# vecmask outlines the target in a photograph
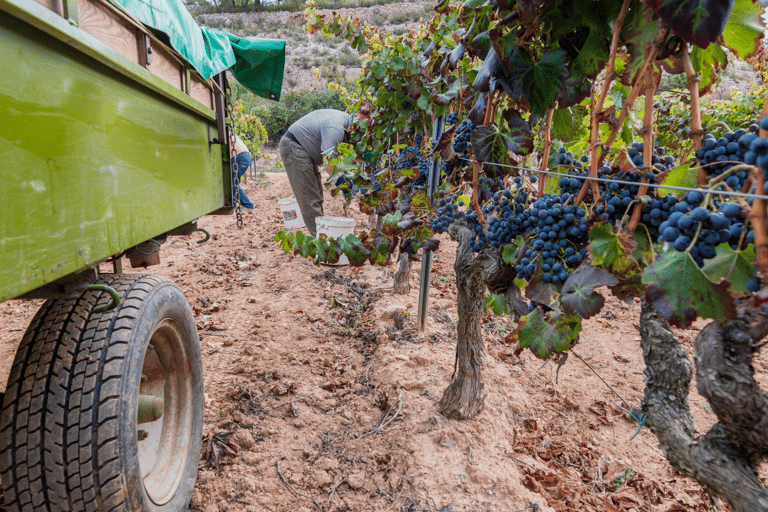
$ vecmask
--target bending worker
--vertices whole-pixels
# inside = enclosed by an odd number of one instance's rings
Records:
[[[323,215],[323,181],[320,167],[323,161],[323,153],[329,150],[335,150],[337,145],[344,140],[346,131],[350,128],[356,116],[335,109],[320,109],[305,115],[290,126],[279,142],[279,151],[289,179],[291,187],[296,198],[305,223],[311,235],[316,237],[316,227],[315,218]]]

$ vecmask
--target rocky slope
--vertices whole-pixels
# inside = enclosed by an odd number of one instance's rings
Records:
[[[332,81],[354,80],[360,72],[360,57],[345,41],[338,38],[325,39],[319,34],[312,36],[306,33],[303,12],[279,12],[199,14],[191,7],[191,11],[199,24],[210,27],[222,28],[238,35],[283,39],[287,41],[286,62],[283,93],[298,90],[323,90]],[[431,15],[434,2],[417,1],[387,4],[366,8],[341,8],[336,11],[343,15],[359,18],[361,22],[398,34],[416,26],[422,16]],[[334,10],[320,10],[322,14],[330,15]]]

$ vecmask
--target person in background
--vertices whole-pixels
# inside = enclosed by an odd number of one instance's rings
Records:
[[[303,219],[311,235],[316,236],[316,217],[323,216],[323,181],[320,168],[323,161],[323,154],[329,150],[335,150],[338,144],[343,141],[346,133],[358,117],[366,118],[366,113],[362,109],[360,114],[352,115],[335,109],[320,109],[305,115],[290,126],[279,142],[279,151],[292,189],[302,214]]]
[[[239,136],[235,134],[235,146],[236,157],[233,159],[237,169],[237,183],[239,194],[241,207],[250,210],[254,209],[254,206],[240,185],[241,179],[251,165],[252,158],[247,147]]]

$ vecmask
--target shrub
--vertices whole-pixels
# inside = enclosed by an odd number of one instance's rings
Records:
[[[237,83],[233,83],[233,100],[243,102],[243,111],[258,117],[266,131],[267,137],[266,144],[275,145],[291,124],[309,112],[319,109],[330,108],[340,110],[347,110],[341,99],[339,91],[297,91],[283,94],[279,102],[259,98],[253,95]]]

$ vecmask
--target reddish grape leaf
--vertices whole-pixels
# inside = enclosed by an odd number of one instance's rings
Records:
[[[736,312],[734,299],[729,292],[730,283],[725,279],[715,285],[696,264],[688,253],[669,250],[660,255],[642,274],[642,283],[647,286],[646,297],[654,306],[657,312],[671,324],[685,329],[698,317],[709,318],[724,322],[736,318]]]
[[[539,265],[538,263],[536,271],[525,290],[525,294],[527,298],[545,305],[549,307],[553,307],[555,303],[555,299],[560,292],[561,286],[551,283],[545,283],[542,278],[543,274],[540,263]]]
[[[477,94],[477,97],[474,105],[470,111],[468,115],[468,119],[473,122],[477,125],[482,125],[484,121],[487,104],[487,99],[486,94],[481,92]]]
[[[605,302],[604,296],[594,291],[595,287],[608,285],[612,286],[618,284],[618,280],[606,270],[595,267],[587,267],[575,271],[567,279],[561,291],[560,300],[566,313],[574,314],[584,319],[590,318],[601,310]]]
[[[365,247],[361,241],[353,234],[349,234],[345,237],[338,239],[341,250],[347,257],[351,266],[355,267],[359,267],[365,264],[371,257],[371,251]]]

